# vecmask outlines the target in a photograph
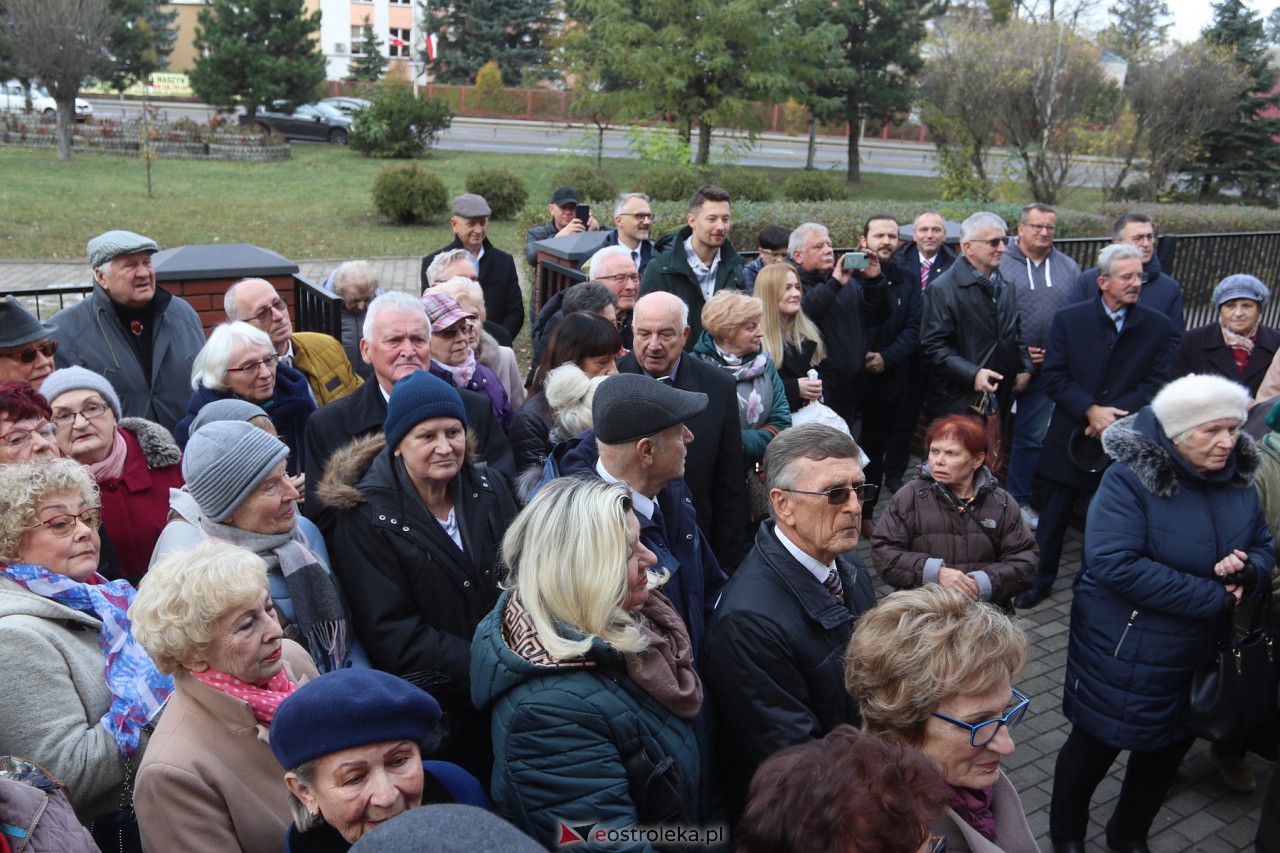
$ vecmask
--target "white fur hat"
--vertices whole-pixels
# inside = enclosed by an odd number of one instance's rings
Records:
[[[1151,403],[1151,407],[1166,436],[1174,438],[1202,424],[1216,420],[1230,418],[1243,422],[1246,418],[1250,394],[1244,386],[1220,376],[1204,374],[1191,374],[1170,382],[1159,391]]]

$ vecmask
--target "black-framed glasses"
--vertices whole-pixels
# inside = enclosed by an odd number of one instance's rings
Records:
[[[254,322],[260,324],[265,324],[269,322],[274,311],[283,315],[287,315],[288,311],[288,305],[278,295],[270,304],[262,309],[250,318]]]
[[[102,403],[90,402],[79,411],[59,413],[54,415],[54,423],[60,428],[69,428],[74,424],[77,414],[87,421],[99,417],[107,411],[108,407]]]
[[[651,212],[643,213],[623,213],[618,215],[625,216],[630,216],[635,218],[638,222],[653,221],[655,215]]]
[[[48,528],[56,537],[63,538],[70,536],[74,532],[77,521],[84,523],[91,530],[97,530],[101,526],[102,520],[101,508],[94,507],[85,510],[78,514],[66,514],[55,516],[25,528],[27,530],[33,530],[43,527]]]
[[[0,441],[13,450],[18,450],[26,446],[32,439],[33,435],[37,434],[51,442],[56,439],[57,427],[54,422],[47,422],[31,429],[17,429],[0,436]]]
[[[59,345],[56,340],[49,340],[40,344],[31,346],[14,352],[0,353],[6,357],[14,359],[24,364],[30,364],[35,361],[37,354],[50,358],[54,357]]]
[[[860,503],[875,499],[879,491],[879,486],[868,483],[863,483],[852,486],[842,486],[822,491],[809,491],[796,489],[782,488],[782,491],[807,495],[824,496],[829,504],[835,506],[841,506],[848,502],[851,493],[856,494]]]
[[[241,373],[245,375],[252,375],[257,373],[261,368],[265,367],[269,370],[274,369],[279,361],[279,355],[273,353],[260,360],[246,363],[237,367],[228,367],[227,370]]]
[[[974,724],[967,723],[937,712],[931,712],[933,716],[970,731],[970,745],[977,748],[985,746],[998,734],[1001,726],[1007,727],[1010,732],[1017,728],[1027,712],[1031,700],[1016,689],[1011,692],[1019,701],[1002,716]]]
[[[622,273],[612,275],[595,277],[594,280],[600,282],[608,281],[618,284],[629,282],[639,283],[641,279],[639,273]]]

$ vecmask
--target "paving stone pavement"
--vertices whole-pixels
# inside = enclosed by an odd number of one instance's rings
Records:
[[[1032,709],[1015,735],[1017,749],[1005,766],[1021,797],[1042,851],[1052,851],[1048,836],[1048,811],[1055,757],[1070,728],[1060,711],[1071,595],[1070,583],[1080,562],[1081,534],[1073,529],[1064,548],[1061,576],[1054,593],[1037,607],[1019,614],[1032,640],[1033,656],[1017,687],[1033,699]],[[1155,853],[1190,851],[1217,853],[1252,850],[1262,799],[1271,771],[1269,763],[1251,754],[1248,760],[1258,780],[1258,791],[1243,795],[1227,788],[1203,758],[1207,743],[1197,742],[1178,772],[1168,798],[1153,827],[1149,845]],[[85,263],[0,260],[0,292],[90,281]],[[1122,767],[1118,762],[1095,794],[1089,848],[1106,851],[1103,828],[1119,793]],[[420,266],[420,256],[369,258],[384,285],[408,292],[416,292]],[[344,258],[299,261],[301,275],[318,284]],[[869,566],[870,562],[866,544],[859,547]]]

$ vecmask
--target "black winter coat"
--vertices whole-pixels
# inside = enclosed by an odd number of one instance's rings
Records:
[[[1222,376],[1247,387],[1252,395],[1256,395],[1276,354],[1280,349],[1280,330],[1259,324],[1252,350],[1243,373],[1238,369],[1231,350],[1224,341],[1219,323],[1215,321],[1184,333],[1174,353],[1172,379],[1191,374],[1214,374]]]
[[[495,248],[487,238],[483,242],[483,254],[479,263],[478,275],[484,298],[488,320],[499,324],[508,331],[512,340],[517,338],[525,320],[525,310],[514,258],[511,254]],[[460,240],[456,238],[450,244],[424,257],[421,264],[421,290],[428,288],[427,270],[431,262],[438,254],[456,249],[464,248]]]
[[[1140,303],[1165,315],[1170,321],[1173,331],[1173,344],[1177,344],[1185,331],[1184,302],[1180,284],[1163,271],[1158,255],[1154,255],[1143,267],[1143,283]],[[1099,289],[1098,285],[1099,269],[1095,267],[1085,270],[1078,276],[1068,301],[1072,303],[1088,301],[1098,297]]]
[[[859,384],[864,372],[870,329],[888,318],[892,308],[889,298],[889,289],[883,276],[866,282],[854,276],[846,285],[817,271],[810,271],[797,268],[803,289],[802,311],[819,327],[828,355],[818,369],[824,383],[824,398],[837,413],[852,422],[860,389]]]

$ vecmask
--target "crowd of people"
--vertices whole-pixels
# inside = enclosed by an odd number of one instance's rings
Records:
[[[153,239],[113,230],[88,241],[91,295],[42,322],[11,295],[0,303],[0,667],[14,687],[0,699],[0,851],[115,849],[124,812],[141,850],[325,851],[375,849],[465,821],[498,849],[688,849],[1032,852],[1038,849],[1018,792],[1001,767],[1036,699],[1018,688],[1038,652],[1014,616],[1051,596],[1072,514],[1085,505],[1084,555],[1074,583],[1062,709],[1072,727],[1056,763],[1048,829],[1056,853],[1085,851],[1094,791],[1121,751],[1129,751],[1122,790],[1104,834],[1111,849],[1140,853],[1193,736],[1182,718],[1194,671],[1235,618],[1271,587],[1280,514],[1280,334],[1259,322],[1270,291],[1256,276],[1232,274],[1214,289],[1215,322],[1185,331],[1181,286],[1160,269],[1150,217],[1124,213],[1094,268],[1083,272],[1055,246],[1056,212],[1044,203],[1023,207],[1012,242],[1004,218],[980,212],[961,222],[953,246],[939,213],[922,211],[905,236],[893,215],[871,216],[855,249],[838,254],[821,222],[766,226],[750,259],[732,247],[730,194],[709,184],[692,195],[685,226],[655,242],[648,197],[622,194],[607,225],[579,212],[574,188],[553,191],[547,223],[530,230],[525,259],[536,265],[540,240],[601,232],[582,266],[588,279],[526,309],[515,258],[488,241],[489,204],[473,193],[453,199],[453,243],[423,258],[421,283],[380,282],[366,261],[342,263],[325,284],[341,299],[342,338],[294,329],[288,304],[268,279],[239,280],[225,292],[225,321],[206,333],[191,306],[156,285]],[[1232,789],[1255,789],[1246,754],[1267,737],[1214,742],[1207,757]],[[1272,785],[1258,839],[1280,836],[1280,786]],[[923,461],[911,468],[912,435],[924,419]],[[527,324],[533,358],[521,364],[516,346]]]

